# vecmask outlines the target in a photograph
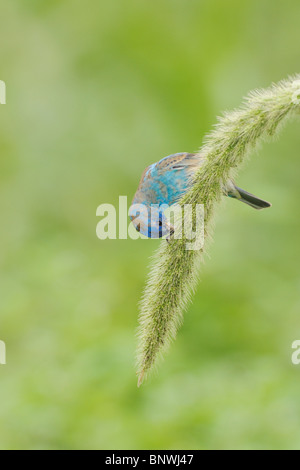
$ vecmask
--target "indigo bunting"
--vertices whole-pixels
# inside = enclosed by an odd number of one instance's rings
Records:
[[[131,206],[129,213],[131,219],[136,230],[149,238],[160,238],[168,234],[172,233],[172,228],[164,214],[164,210],[161,206],[165,205],[170,207],[179,201],[191,185],[196,171],[201,167],[201,158],[198,154],[184,153],[179,153],[168,156],[146,168],[142,175],[141,180]],[[258,210],[270,207],[271,204],[237,187],[232,180],[229,180],[223,189],[224,196],[225,195],[238,200]]]

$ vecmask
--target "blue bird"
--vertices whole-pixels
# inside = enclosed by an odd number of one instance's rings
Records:
[[[168,156],[146,168],[142,175],[138,188],[133,200],[129,213],[131,219],[136,230],[148,238],[160,238],[166,235],[169,235],[172,230],[161,206],[171,206],[178,202],[190,187],[192,183],[194,174],[201,166],[201,158],[198,154],[184,153],[180,153]],[[270,207],[271,204],[235,186],[232,180],[229,180],[223,190],[225,195],[238,200],[258,210]]]

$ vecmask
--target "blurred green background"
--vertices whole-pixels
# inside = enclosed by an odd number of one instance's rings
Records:
[[[155,0],[148,2],[138,0],[88,1],[71,0],[1,0],[0,77],[7,84],[7,106],[0,106],[0,208],[1,220],[0,339],[7,343],[7,366],[0,366],[0,449],[300,449],[300,367],[291,365],[291,342],[300,338],[299,169],[300,132],[297,119],[285,127],[278,141],[263,145],[245,166],[238,180],[239,185],[274,203],[271,210],[259,213],[233,201],[224,200],[216,219],[215,237],[194,299],[178,337],[158,371],[141,389],[136,389],[135,356],[138,303],[145,282],[150,258],[159,241],[99,241],[96,237],[96,207],[102,203],[118,204],[119,195],[133,196],[144,167],[173,152],[196,151],[220,112],[238,106],[246,92],[299,72],[300,0],[227,0]]]

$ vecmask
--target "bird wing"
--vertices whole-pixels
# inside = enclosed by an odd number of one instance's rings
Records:
[[[133,203],[150,204],[166,204],[173,205],[185,193],[189,186],[191,180],[197,170],[201,165],[201,159],[198,154],[182,153],[178,153],[164,158],[158,162],[147,167],[143,173],[136,193],[134,198]]]
[[[157,163],[156,167],[157,173],[168,171],[176,171],[183,170],[193,172],[199,168],[200,164],[200,160],[198,154],[184,153],[179,153],[166,157]]]

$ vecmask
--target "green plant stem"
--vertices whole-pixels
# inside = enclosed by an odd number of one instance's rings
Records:
[[[275,134],[279,126],[287,117],[300,109],[300,75],[274,85],[268,89],[250,93],[241,109],[226,114],[220,118],[215,128],[206,138],[204,144],[198,154],[204,161],[196,175],[190,189],[181,200],[179,204],[204,204],[205,210],[205,237],[211,237],[212,221],[216,206],[223,193],[223,186],[239,167],[251,149],[264,138],[271,137]],[[137,363],[138,387],[143,382],[144,378],[153,368],[162,352],[169,346],[171,340],[175,338],[177,330],[182,321],[184,310],[195,286],[197,275],[197,268],[202,250],[196,251],[186,251],[186,241],[184,237],[180,240],[172,240],[170,244],[163,240],[154,258],[149,277],[141,303],[141,308],[138,333],[139,339]]]

